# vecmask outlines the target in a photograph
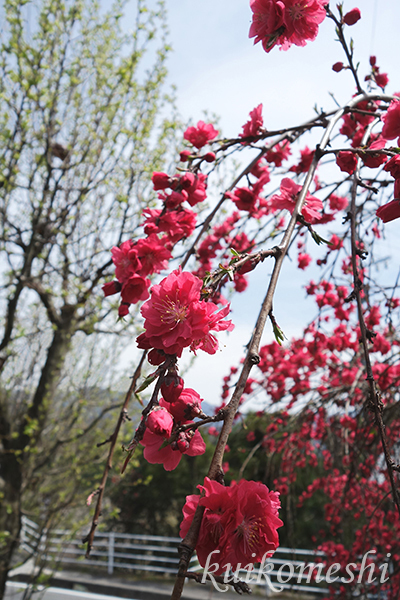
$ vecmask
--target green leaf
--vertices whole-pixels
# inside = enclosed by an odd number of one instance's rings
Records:
[[[137,394],[143,391],[157,379],[158,375],[159,374],[151,374],[153,375],[149,375],[143,382],[135,391],[135,395],[137,396]]]

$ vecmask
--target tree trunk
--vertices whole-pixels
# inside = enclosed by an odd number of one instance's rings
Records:
[[[72,307],[64,313],[59,326],[54,332],[52,341],[48,349],[46,360],[42,370],[40,379],[33,395],[32,401],[27,410],[25,417],[19,425],[19,433],[16,438],[10,434],[12,428],[7,421],[7,416],[3,414],[0,418],[2,443],[3,447],[0,456],[0,599],[3,599],[8,572],[10,568],[13,553],[17,544],[21,525],[21,506],[24,471],[24,463],[29,460],[29,451],[28,446],[33,446],[35,439],[40,438],[51,401],[55,394],[60,374],[70,347],[71,338],[75,330],[75,321]],[[33,429],[34,433],[29,434],[27,427],[33,420],[37,422]]]
[[[0,598],[3,598],[8,573],[10,566],[13,553],[18,541],[20,529],[21,517],[21,498],[22,476],[22,464],[14,452],[4,452],[1,457],[0,469],[0,492],[1,496],[0,511]]]

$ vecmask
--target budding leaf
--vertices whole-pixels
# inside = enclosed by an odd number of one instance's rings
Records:
[[[143,400],[142,400],[138,394],[138,393],[135,392],[135,396],[138,401],[141,405],[142,406],[144,406]]]
[[[158,376],[158,374],[153,374],[149,376],[148,376],[139,387],[135,392],[135,396],[136,395],[140,392],[144,391],[147,387],[153,383]]]
[[[316,245],[320,245],[323,243],[327,244],[328,245],[332,245],[332,242],[329,241],[321,237],[316,231],[312,230],[311,229],[311,233],[313,240],[318,244]]]
[[[279,345],[281,346],[286,336],[285,335],[280,327],[275,323],[273,323],[273,332],[276,340]]]

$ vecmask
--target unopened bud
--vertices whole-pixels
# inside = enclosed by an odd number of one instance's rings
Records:
[[[155,407],[150,413],[147,418],[146,423],[147,427],[154,433],[169,438],[171,434],[174,422],[172,415],[163,407]]]
[[[359,21],[361,17],[361,13],[359,9],[357,8],[352,9],[352,10],[345,14],[342,20],[343,23],[349,26],[353,25]]]
[[[341,62],[337,62],[332,66],[332,70],[336,72],[340,72],[344,67],[344,64]]]
[[[165,401],[171,403],[177,401],[184,387],[184,382],[182,378],[178,376],[176,370],[169,370],[165,376],[163,382],[161,386],[161,393]]]
[[[118,293],[121,291],[122,287],[121,283],[117,281],[112,281],[104,284],[102,287],[103,292],[105,297]]]
[[[216,156],[214,152],[207,152],[203,157],[204,160],[209,163],[214,162],[216,158]]]
[[[164,352],[162,350],[152,349],[148,354],[147,358],[148,362],[154,366],[160,365],[161,364],[166,360],[166,356]]]
[[[181,152],[180,153],[180,161],[183,162],[187,162],[189,159],[191,154],[190,150],[185,150]]]

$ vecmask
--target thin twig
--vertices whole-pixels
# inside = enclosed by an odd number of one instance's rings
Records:
[[[353,281],[353,296],[356,300],[365,364],[366,374],[366,378],[369,387],[368,406],[374,414],[382,445],[394,502],[400,516],[400,495],[398,490],[394,472],[397,466],[390,453],[385,427],[382,416],[384,407],[373,374],[368,345],[368,333],[364,318],[361,295],[362,285],[357,264],[357,259],[359,255],[359,249],[357,245],[356,226],[356,205],[357,191],[361,161],[359,157],[356,170],[354,174],[351,196],[351,207],[349,212],[351,227],[351,237]],[[365,143],[370,135],[374,122],[367,129],[367,130],[361,143]]]
[[[130,386],[128,390],[115,428],[113,433],[110,437],[110,447],[106,463],[101,482],[97,490],[92,494],[98,496],[94,515],[89,533],[82,541],[85,545],[87,542],[86,558],[89,557],[93,544],[94,537],[101,513],[103,497],[109,472],[112,467],[112,460],[118,437],[121,426],[126,418],[128,404],[136,387],[137,382],[141,374],[142,367],[148,351],[144,351],[138,365],[135,370]]]

